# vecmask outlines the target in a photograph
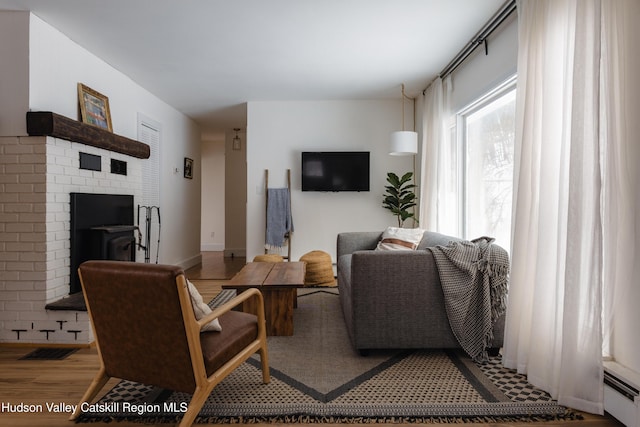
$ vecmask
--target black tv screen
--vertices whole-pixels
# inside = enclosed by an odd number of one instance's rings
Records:
[[[370,152],[302,152],[302,191],[336,192],[343,191],[370,191]]]

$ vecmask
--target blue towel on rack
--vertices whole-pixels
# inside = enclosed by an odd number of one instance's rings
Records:
[[[293,232],[293,225],[291,213],[289,188],[274,188],[272,189],[267,189],[268,193],[266,223],[266,245],[270,248],[281,248],[284,243],[286,232]]]

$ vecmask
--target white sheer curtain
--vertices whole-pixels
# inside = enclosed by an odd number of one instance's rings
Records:
[[[455,181],[457,164],[455,145],[455,141],[451,141],[449,121],[451,116],[450,109],[451,79],[447,76],[445,79],[437,78],[427,89],[423,97],[423,119],[421,161],[421,181],[419,185],[420,196],[419,223],[421,228],[453,235],[457,235],[457,185]]]
[[[608,208],[606,196],[612,170],[606,165],[607,153],[620,157],[611,144],[631,144],[628,140],[611,141],[608,136],[617,134],[620,117],[611,117],[607,114],[619,115],[619,98],[609,90],[615,78],[609,74],[612,65],[603,63],[604,47],[613,56],[618,56],[617,47],[610,42],[607,30],[617,26],[620,13],[613,13],[630,0],[518,0],[519,32],[514,210],[512,224],[512,265],[503,357],[505,365],[527,374],[531,383],[547,391],[563,405],[594,413],[603,413],[602,357],[603,337],[602,323],[603,293],[603,276],[612,258],[605,237],[612,225],[606,223]]]

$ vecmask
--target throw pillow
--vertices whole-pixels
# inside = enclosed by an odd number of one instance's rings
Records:
[[[381,239],[377,246],[377,250],[395,251],[398,250],[415,250],[418,246],[424,234],[424,230],[419,228],[410,229],[394,227],[388,227],[383,234]]]
[[[202,297],[195,286],[187,279],[188,290],[190,295],[193,308],[196,319],[199,320],[212,312],[211,308],[204,302]],[[218,319],[216,318],[204,325],[201,331],[221,331],[222,329]]]

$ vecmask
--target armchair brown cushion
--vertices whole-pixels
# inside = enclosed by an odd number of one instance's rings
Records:
[[[258,334],[258,323],[255,315],[234,311],[229,311],[219,318],[222,328],[222,332],[201,332],[201,344],[207,375],[210,375],[235,356],[241,350],[257,338]]]

